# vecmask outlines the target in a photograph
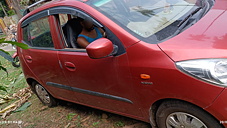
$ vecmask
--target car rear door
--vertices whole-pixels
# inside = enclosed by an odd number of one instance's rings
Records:
[[[66,80],[62,70],[59,63],[58,54],[58,50],[57,50],[59,46],[58,42],[56,40],[56,35],[55,31],[52,30],[56,28],[56,27],[53,23],[54,19],[52,15],[47,16],[47,10],[45,10],[33,15],[22,22],[22,24],[23,38],[21,42],[28,44],[31,48],[26,50],[22,50],[22,54],[23,60],[28,68],[29,68],[32,75],[26,77],[31,77],[37,81],[44,86],[44,88],[48,90],[55,98],[58,98],[68,100],[76,100],[76,98],[71,96],[74,94],[70,91],[58,88],[56,88],[52,86],[47,86],[47,84],[55,83],[64,84],[68,84],[68,81]]]

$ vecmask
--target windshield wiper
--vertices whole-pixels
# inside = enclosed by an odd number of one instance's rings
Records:
[[[183,27],[185,23],[186,24],[192,16],[198,12],[203,8],[201,7],[199,7],[192,12],[185,18],[177,25],[179,27],[183,25]]]
[[[174,34],[175,35],[179,34],[181,31],[187,24],[192,16],[193,16],[203,8],[204,7],[199,7],[197,8],[186,17],[177,25],[178,28]]]

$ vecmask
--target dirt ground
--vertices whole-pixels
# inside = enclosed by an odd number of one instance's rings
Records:
[[[56,107],[50,108],[42,104],[37,97],[33,93],[33,96],[27,101],[33,104],[24,111],[13,113],[9,116],[3,121],[17,121],[13,123],[0,124],[0,128],[14,128],[18,127],[25,128],[81,128],[116,128],[120,127],[127,128],[151,128],[149,124],[129,118],[118,115],[87,107],[76,104],[63,101],[60,101],[59,105]],[[0,122],[2,121],[4,120],[0,120]]]

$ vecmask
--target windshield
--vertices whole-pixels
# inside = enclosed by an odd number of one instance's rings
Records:
[[[201,8],[201,11],[200,11],[188,19],[184,29],[188,26],[202,17],[201,13],[205,13],[208,9],[204,7],[210,7],[208,0],[87,0],[89,5],[95,8],[118,24],[126,30],[141,40],[145,41],[149,43],[157,43],[167,39],[173,36],[176,31],[179,31],[179,24],[182,24],[182,21],[198,8]],[[177,33],[178,34],[181,32]]]

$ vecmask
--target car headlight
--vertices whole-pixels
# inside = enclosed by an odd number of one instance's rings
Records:
[[[213,83],[214,84],[223,86],[227,87],[227,59],[201,59],[197,60],[190,60],[186,61],[176,62],[176,66],[182,71],[194,77],[198,78],[207,82]]]

